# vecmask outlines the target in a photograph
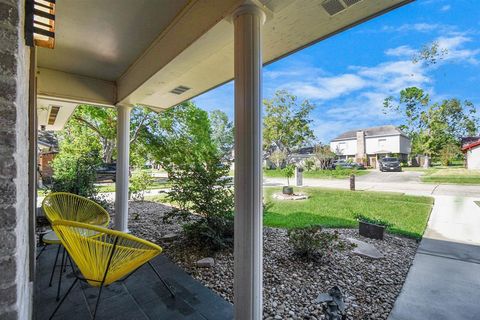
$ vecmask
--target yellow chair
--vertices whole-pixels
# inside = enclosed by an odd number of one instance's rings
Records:
[[[110,217],[107,211],[97,203],[89,199],[75,194],[62,192],[47,194],[42,203],[42,207],[48,220],[52,222],[56,220],[67,220],[80,222],[100,226],[108,226],[110,221]]]
[[[51,320],[78,280],[84,281],[95,287],[99,287],[99,292],[93,317],[95,319],[103,287],[130,275],[144,264],[148,263],[157,276],[169,291],[173,298],[174,293],[167,283],[163,280],[157,271],[149,261],[162,252],[162,248],[157,245],[126,233],[78,222],[62,220],[54,220],[52,225],[62,244],[65,248],[82,275],[78,275],[75,271],[76,278],[54,311],[50,318]],[[97,234],[93,238],[91,234]]]
[[[45,214],[50,223],[56,220],[68,220],[81,222],[101,226],[108,226],[110,222],[110,217],[107,211],[102,207],[93,201],[84,197],[79,196],[75,194],[63,192],[50,193],[45,197],[42,203],[42,207]],[[49,286],[51,286],[61,247],[61,242],[53,230],[48,232],[41,238],[44,246],[36,258],[38,259],[47,245],[58,245],[55,261],[52,269]],[[62,255],[61,265],[57,290],[57,301],[59,301],[61,284],[62,274],[66,264],[65,249]]]

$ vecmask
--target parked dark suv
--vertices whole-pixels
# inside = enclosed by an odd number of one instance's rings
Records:
[[[96,170],[97,181],[101,181],[112,180],[114,183],[116,180],[116,164],[114,163],[104,163],[99,166]]]
[[[385,157],[387,158],[380,159],[379,162],[379,168],[381,172],[388,171],[398,171],[398,172],[402,171],[400,163],[401,162],[397,159],[399,158],[389,157]]]

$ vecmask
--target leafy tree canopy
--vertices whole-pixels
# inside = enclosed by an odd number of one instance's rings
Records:
[[[191,102],[186,102],[174,107],[173,107],[157,115],[151,119],[151,124],[145,127],[141,135],[141,139],[144,139],[149,151],[159,163],[166,165],[170,163],[178,164],[183,162],[196,163],[202,163],[212,155],[218,153],[217,147],[212,137],[210,122],[207,112],[200,109]]]
[[[233,122],[229,120],[229,119],[226,113],[220,110],[213,110],[209,115],[211,124],[212,136],[212,140],[216,145],[220,153],[221,157],[226,159],[230,158],[231,154],[234,144],[234,129]]]
[[[117,113],[114,108],[106,108],[90,105],[79,105],[76,109],[70,120],[68,122],[64,130],[72,139],[76,139],[80,138],[77,133],[81,131],[87,133],[87,139],[82,141],[78,145],[82,144],[84,149],[93,149],[92,144],[100,144],[101,148],[100,152],[103,162],[111,163],[116,155],[116,143]],[[139,158],[136,153],[144,154],[145,148],[136,144],[140,134],[145,127],[156,114],[152,111],[146,108],[140,107],[132,108],[131,115],[131,126],[130,130],[131,142],[131,155],[133,159]]]
[[[469,101],[462,101],[454,98],[432,103],[428,94],[421,89],[416,87],[410,87],[401,91],[399,98],[390,97],[384,100],[384,112],[399,114],[403,117],[403,125],[399,127],[409,135],[412,140],[412,152],[418,154],[426,154],[431,156],[438,157],[440,152],[445,145],[452,144],[459,146],[461,137],[477,134],[478,122],[475,106]]]
[[[275,97],[271,99],[265,99],[263,103],[265,107],[265,115],[263,125],[263,146],[265,151],[269,154],[277,149],[290,154],[293,149],[300,148],[308,142],[314,139],[314,134],[310,126],[312,121],[310,117],[311,112],[315,107],[307,99],[302,102],[298,101],[297,97],[284,90],[280,90],[275,93]]]

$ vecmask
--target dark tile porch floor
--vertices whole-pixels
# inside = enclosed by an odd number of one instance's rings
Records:
[[[221,297],[187,274],[164,255],[160,255],[151,261],[160,274],[174,289],[176,297],[172,298],[167,290],[148,265],[142,267],[124,282],[117,282],[103,289],[99,309],[97,313],[97,319],[133,320],[154,319],[196,319],[200,320],[211,319],[220,320],[233,319],[233,306]],[[57,267],[52,287],[48,286],[49,279],[57,248],[56,246],[48,246],[37,261],[35,285],[34,310],[36,320],[48,319],[58,303],[55,299],[58,281],[59,266]],[[99,288],[94,288],[85,283],[79,281],[72,290],[70,294],[58,311],[54,319],[82,320],[91,319],[91,312],[93,312]],[[68,266],[62,278],[61,297],[74,280],[72,269]]]

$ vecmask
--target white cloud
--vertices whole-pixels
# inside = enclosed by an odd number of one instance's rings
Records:
[[[480,63],[478,56],[480,53],[480,49],[469,49],[465,48],[466,43],[472,42],[472,38],[468,37],[465,33],[454,32],[456,33],[450,33],[446,36],[441,36],[435,39],[433,42],[437,43],[441,56],[441,60],[445,61],[450,60],[450,62],[467,62],[475,65]],[[385,55],[392,56],[410,58],[420,51],[416,50],[407,45],[403,45],[398,47],[389,49],[385,51]],[[442,54],[444,50],[446,54]]]
[[[405,24],[398,26],[386,25],[382,27],[381,31],[388,32],[409,32],[432,33],[432,32],[439,33],[451,33],[456,31],[457,29],[455,26],[443,24],[433,23],[427,23],[422,22],[422,23]]]
[[[450,10],[451,8],[451,6],[449,5],[443,5],[440,10],[440,11],[445,12]]]
[[[322,69],[318,68],[301,66],[302,67],[296,66],[291,67],[279,70],[268,70],[263,73],[264,78],[266,78],[274,80],[284,78],[293,78],[309,76],[314,75],[321,75],[326,73]]]
[[[394,48],[387,49],[385,52],[386,55],[391,56],[413,56],[417,51],[406,45],[404,45]]]
[[[358,69],[358,74],[368,80],[370,86],[375,88],[379,91],[388,93],[397,92],[402,89],[409,86],[418,86],[430,82],[430,79],[426,76],[423,64],[421,63],[414,64],[409,60],[400,60],[402,61],[385,62],[373,67],[351,67]]]
[[[480,49],[465,49],[464,46],[467,43],[472,41],[472,39],[463,35],[453,35],[455,36],[447,37],[443,36],[436,39],[435,42],[437,42],[440,50],[446,50],[447,52],[445,56],[444,55],[444,60],[450,60],[456,62],[465,61],[469,63],[477,65],[480,61],[476,58],[480,53]]]
[[[365,86],[365,81],[360,77],[354,74],[342,74],[342,75],[331,77],[321,77],[317,78],[313,81],[305,82],[298,82],[290,83],[287,87],[291,88],[293,93],[309,99],[324,100],[337,98],[345,94],[349,94],[354,91],[361,89]]]

